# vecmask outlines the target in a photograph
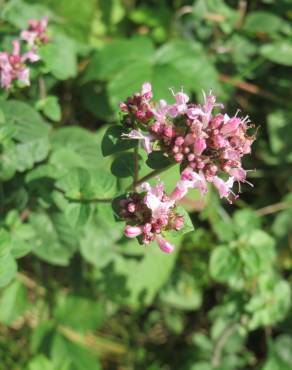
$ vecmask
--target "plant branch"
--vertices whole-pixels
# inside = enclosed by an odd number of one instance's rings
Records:
[[[41,99],[45,99],[47,95],[46,92],[46,88],[44,78],[40,76],[38,79],[39,91],[40,97]]]
[[[287,209],[292,208],[292,202],[280,202],[262,208],[257,210],[256,212],[258,216],[263,216],[275,213],[279,211]]]
[[[134,148],[133,158],[134,164],[133,184],[132,186],[133,190],[136,188],[136,185],[138,181],[139,177],[139,152],[138,154],[139,148],[139,144],[137,144]]]
[[[144,182],[162,173],[170,168],[176,164],[170,164],[170,165],[162,169],[158,169],[154,170],[143,177],[141,179],[137,180],[135,188],[140,185]],[[129,190],[130,190],[130,188],[126,189]]]
[[[127,352],[127,348],[122,344],[107,338],[103,338],[99,336],[89,333],[82,335],[69,328],[62,325],[58,325],[58,331],[68,339],[73,342],[82,345],[86,347],[93,352],[99,354],[104,354],[109,353],[116,356],[123,356]]]
[[[211,361],[213,367],[215,367],[215,368],[219,366],[221,361],[222,351],[228,339],[236,330],[238,326],[238,325],[237,321],[236,323],[232,323],[224,329],[224,330],[222,334],[216,343],[214,349]]]

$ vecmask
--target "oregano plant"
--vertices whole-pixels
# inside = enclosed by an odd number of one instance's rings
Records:
[[[288,86],[292,34],[287,7],[272,1],[237,4],[224,0],[157,2],[53,0],[0,0],[0,346],[1,370],[101,370],[121,369],[182,370],[289,370],[292,365],[290,353],[292,338],[289,330],[291,305],[291,255],[290,251],[291,201],[289,126],[291,115]]]

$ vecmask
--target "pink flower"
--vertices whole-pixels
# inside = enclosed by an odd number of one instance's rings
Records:
[[[168,112],[169,108],[169,106],[165,100],[161,99],[158,104],[156,108],[155,108],[153,112],[155,117],[159,123],[167,121],[166,120],[166,116]]]
[[[33,63],[36,62],[40,60],[40,56],[37,53],[35,49],[31,49],[31,50],[25,53],[21,58],[23,62],[27,61],[27,60]]]
[[[241,119],[237,117],[233,117],[229,119],[228,119],[226,123],[224,118],[224,124],[220,131],[222,133],[220,134],[226,135],[230,134],[236,130],[239,126],[241,123]],[[229,118],[228,115],[227,117]]]
[[[158,182],[156,186],[152,187],[148,183],[144,183],[141,185],[141,189],[147,192],[144,198],[144,202],[147,206],[152,212],[152,217],[155,219],[160,219],[163,223],[167,223],[170,208],[174,205],[174,200],[165,201],[164,196],[164,185],[162,182]]]
[[[11,84],[12,78],[12,73],[13,69],[9,61],[9,54],[5,52],[1,52],[0,55],[0,80],[1,86],[5,88],[9,88]]]
[[[203,173],[197,173],[190,168],[186,168],[181,174],[181,178],[178,182],[175,189],[174,190],[171,195],[171,199],[176,200],[176,201],[182,199],[187,193],[189,189],[199,189],[201,193],[201,195],[205,195],[206,194],[208,190],[206,181],[204,176]]]
[[[33,19],[29,20],[29,26],[28,30],[23,30],[20,35],[21,39],[27,42],[28,46],[32,48],[33,47],[38,46],[44,44],[46,44],[48,41],[47,31],[48,19],[47,17],[43,17],[41,20],[37,20]]]
[[[151,134],[144,134],[140,131],[136,130],[133,130],[128,134],[123,133],[122,136],[126,138],[139,140],[141,141],[141,145],[142,147],[148,154],[152,152],[152,148],[151,144],[152,136]]]
[[[168,197],[164,190],[164,184],[160,181],[153,187],[148,183],[143,183],[138,192],[129,194],[127,198],[120,201],[121,210],[120,211],[120,216],[131,224],[125,227],[125,235],[131,238],[139,236],[139,239],[146,245],[153,241],[157,242],[160,249],[167,253],[173,252],[174,246],[167,241],[163,236],[166,231],[175,230],[180,230],[184,224],[184,217],[176,213],[175,200]]]
[[[227,199],[229,195],[231,193],[233,193],[231,190],[231,189],[234,183],[234,178],[232,177],[229,178],[226,182],[217,176],[214,176],[213,181],[214,186],[215,186],[219,193],[220,198],[226,197]]]
[[[198,155],[201,155],[202,153],[206,148],[207,147],[206,142],[203,138],[196,138],[194,141],[194,153]]]
[[[152,90],[152,86],[149,82],[145,82],[142,86],[141,95],[143,96],[148,100],[152,99],[153,95]]]
[[[175,94],[173,90],[171,90],[174,97],[175,97],[176,103],[168,107],[168,112],[167,112],[171,117],[175,117],[179,114],[184,114],[187,110],[187,104],[189,100],[189,99],[188,95],[183,92],[179,92]]]
[[[0,80],[1,86],[7,89],[11,87],[11,85],[14,80],[18,80],[22,85],[27,86],[30,84],[29,75],[30,77],[30,71],[26,64],[28,62],[37,62],[40,58],[37,54],[35,49],[32,49],[25,53],[21,55],[20,48],[20,44],[19,40],[15,40],[12,42],[13,48],[12,53],[4,52],[0,53]]]

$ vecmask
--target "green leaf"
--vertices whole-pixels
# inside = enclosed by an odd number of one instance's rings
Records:
[[[88,170],[81,168],[73,168],[66,173],[63,177],[61,177],[57,183],[58,188],[64,191],[65,195],[70,198],[75,199],[90,198],[91,196],[90,179],[90,175]]]
[[[45,98],[40,100],[36,103],[36,108],[41,111],[42,111],[44,115],[53,121],[59,121],[61,118],[61,108],[59,104],[58,99],[56,96],[49,96]]]
[[[54,213],[49,215],[39,212],[41,213],[31,213],[29,217],[29,221],[35,232],[35,236],[31,241],[33,248],[33,253],[43,260],[56,265],[65,266],[69,264],[70,259],[76,250],[78,243],[76,231],[68,222],[65,216],[61,213]]]
[[[92,22],[94,18],[96,8],[96,4],[95,0],[88,0],[85,2],[80,3],[80,0],[70,0],[70,2],[63,0],[43,0],[62,20],[61,24],[57,26],[66,32],[66,33],[80,41],[83,42],[87,40],[90,34]]]
[[[240,272],[240,261],[238,257],[237,252],[226,246],[219,246],[213,251],[211,256],[210,263],[210,273],[213,279],[217,280],[219,282],[226,282],[234,280],[237,278]]]
[[[289,139],[292,134],[292,128],[290,123],[291,115],[290,115],[283,111],[279,110],[269,114],[267,122],[268,123],[269,139],[272,152],[276,155],[278,160],[285,162],[292,162],[292,147],[291,140]]]
[[[10,325],[11,324],[26,311],[29,305],[27,294],[27,291],[25,287],[22,283],[18,281],[14,281],[7,287],[3,290],[1,295],[0,302],[0,321],[6,325]]]
[[[22,143],[28,142],[32,140],[41,138],[48,137],[50,130],[50,126],[46,124],[38,112],[29,105],[23,102],[11,100],[6,102],[0,101],[0,107],[3,111],[6,117],[8,123],[15,124],[16,131],[13,137],[18,141]]]
[[[52,73],[54,77],[60,80],[65,80],[69,78],[76,77],[77,73],[77,61],[76,48],[75,44],[72,39],[60,33],[56,33],[51,41],[40,49],[39,53],[44,63],[47,70]],[[63,46],[66,45],[66,47]]]
[[[50,144],[48,138],[40,138],[32,141],[16,145],[16,152],[17,170],[21,172],[26,171],[24,170],[32,169],[34,164],[43,161],[47,157],[50,150]]]
[[[154,151],[149,154],[146,162],[149,167],[153,169],[162,169],[169,166],[173,162],[167,157],[166,157],[162,151]]]
[[[44,160],[47,156],[50,149],[49,136],[50,128],[44,121],[40,115],[31,107],[25,103],[11,100],[2,105],[0,100],[0,107],[5,113],[5,115],[9,124],[14,124],[15,130],[13,134],[13,139],[17,142],[14,155],[16,164],[16,169],[21,172],[32,168],[34,163]]]
[[[3,182],[4,181],[11,179],[14,175],[16,171],[17,165],[17,158],[16,154],[15,145],[11,142],[9,142],[7,143],[2,144],[2,150],[0,154],[0,178]]]
[[[201,291],[195,279],[192,275],[183,272],[175,275],[171,282],[161,291],[160,298],[163,303],[174,308],[184,310],[194,310],[199,308],[202,302],[202,296]]]
[[[55,369],[52,362],[47,359],[44,355],[40,354],[39,354],[31,360],[27,366],[26,370],[41,370],[39,369],[46,370],[55,370]]]
[[[205,54],[203,49],[200,44],[182,40],[174,40],[165,44],[156,51],[155,59],[157,64],[162,67],[160,70],[161,78],[166,79],[171,73],[175,72],[170,70],[166,73],[163,68],[168,65],[175,69],[181,82],[177,81],[174,85],[169,84],[163,87],[164,91],[159,91],[165,98],[168,88],[171,87],[176,88],[178,91],[183,86],[184,89],[196,92],[201,94],[202,90],[209,91],[211,88],[217,92],[220,91],[220,86],[218,83],[218,76],[215,67],[209,57]]]
[[[122,126],[118,125],[111,125],[113,126],[109,126],[104,135],[102,142],[102,152],[104,156],[108,156],[118,152],[130,149],[136,146],[137,145],[135,140],[128,140],[124,138],[122,138],[122,134],[125,133],[125,129]]]
[[[91,214],[91,205],[89,204],[76,203],[72,203],[67,206],[67,207],[65,211],[66,217],[69,223],[74,227],[78,228],[84,226],[87,222],[88,221]]]
[[[15,274],[17,270],[17,266],[15,261],[13,257],[11,255],[11,246],[12,248],[11,236],[8,232],[2,229],[0,229],[0,288],[6,285],[11,281]]]
[[[5,223],[7,228],[9,229],[11,245],[11,253],[14,258],[19,258],[27,254],[31,249],[31,245],[30,241],[34,234],[32,227],[28,224],[22,222],[17,211],[12,209],[6,216]]]
[[[1,257],[0,258],[0,288],[1,288],[8,284],[12,280],[15,275],[17,271],[17,265],[13,257],[9,254],[8,255]]]
[[[69,367],[69,370],[101,370],[101,367],[97,358],[86,349],[68,340],[59,334],[55,334],[52,343],[51,352],[51,356],[54,363],[56,369],[64,369],[59,367],[64,365],[64,363],[67,363]]]
[[[260,227],[260,219],[255,212],[250,209],[241,209],[243,210],[238,210],[234,213],[233,218],[236,230],[238,234],[239,235],[243,233],[248,233]]]
[[[62,190],[69,199],[76,200],[84,201],[92,199],[97,198],[103,199],[110,196],[113,196],[115,191],[115,178],[110,174],[105,171],[101,170],[97,171],[90,171],[86,169],[82,168],[72,168],[63,176],[62,176],[57,183],[57,187]]]
[[[101,169],[108,171],[111,162],[111,158],[104,158],[101,149],[101,144],[104,133],[104,129],[100,129],[95,134],[80,127],[64,127],[54,131],[51,139],[52,143],[53,153],[50,159],[51,163],[55,165],[61,171],[67,170],[73,167],[81,167],[98,171]]]
[[[291,28],[288,22],[287,22],[282,18],[270,12],[264,11],[259,10],[259,11],[250,12],[247,16],[244,23],[244,30],[253,33],[257,33],[261,34],[263,33],[272,34],[278,32],[284,32],[289,34],[291,32]]]
[[[290,370],[292,363],[291,353],[290,349],[292,344],[292,339],[290,335],[285,334],[281,334],[274,339],[269,341],[269,347],[268,358],[262,370]]]
[[[4,19],[20,29],[24,29],[27,27],[27,23],[29,19],[39,19],[44,16],[51,16],[52,12],[45,6],[40,4],[28,4],[27,2],[20,0],[12,0],[5,4],[5,7],[3,4],[3,9],[1,15]]]
[[[57,321],[62,325],[64,325],[82,332],[90,331],[94,331],[101,327],[104,319],[104,302],[76,295],[71,295],[59,294],[58,299],[57,305],[54,312],[54,316]]]
[[[146,248],[141,246],[137,242],[137,248],[144,248],[144,257],[138,260],[116,256],[115,261],[104,268],[100,277],[100,282],[106,295],[116,302],[123,304],[129,305],[136,309],[145,306],[149,306],[154,299],[156,295],[169,278],[171,272],[177,257],[177,252],[167,255],[161,251],[154,242]]]
[[[111,171],[113,175],[119,178],[124,178],[128,177],[133,176],[134,172],[134,166],[133,153],[124,153],[117,156],[112,163],[111,167]]]
[[[251,316],[250,320],[248,324],[250,329],[252,330],[260,326],[272,325],[284,318],[291,306],[291,289],[289,283],[286,281],[278,278],[273,274],[264,274],[260,275],[258,280],[257,289],[254,295],[246,305],[246,309]]]
[[[269,60],[273,62],[287,66],[292,66],[292,44],[291,40],[281,40],[273,43],[271,43],[261,46],[260,51],[263,56]]]
[[[143,82],[152,80],[152,68],[150,62],[146,59],[139,59],[139,58],[131,63],[128,62],[123,68],[119,67],[118,72],[111,78],[108,84],[108,95],[110,99],[111,105],[116,110],[120,102],[125,100],[129,96],[136,92],[140,91]]]
[[[137,37],[129,40],[115,40],[107,45],[100,51],[95,54],[85,74],[84,78],[86,81],[97,80],[109,80],[123,69],[133,67],[133,73],[137,75],[135,71],[135,64],[140,65],[149,65],[150,59],[153,55],[154,49],[153,45],[150,39],[145,37]],[[122,98],[123,98],[134,91],[129,88],[123,92],[121,90]],[[127,85],[127,79],[134,83],[134,79],[130,73],[127,77],[122,79]],[[141,86],[138,82],[136,85],[139,90]],[[143,78],[147,80],[145,73]],[[140,74],[143,75],[142,69]]]
[[[115,244],[122,236],[122,231],[124,227],[123,223],[117,223],[116,221],[110,204],[98,204],[97,209],[97,213],[92,217],[90,221],[85,227],[83,236],[80,242],[81,246],[81,253],[84,259],[95,266],[100,268],[109,264],[115,257],[118,250]]]

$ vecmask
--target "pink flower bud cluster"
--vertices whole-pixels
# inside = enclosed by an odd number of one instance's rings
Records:
[[[184,218],[177,213],[175,201],[172,197],[167,196],[164,190],[164,186],[162,182],[158,182],[155,186],[151,187],[148,183],[143,183],[140,188],[140,192],[131,193],[124,199],[120,200],[120,215],[127,223],[124,233],[127,237],[131,238],[138,237],[141,242],[146,245],[155,240],[161,250],[167,253],[171,253],[175,247],[163,237],[164,232],[174,230],[178,231],[184,226]]]
[[[122,121],[125,126],[129,127],[133,127],[137,124],[147,124],[154,116],[150,104],[150,102],[153,96],[151,84],[146,82],[143,85],[140,93],[136,93],[132,96],[128,98],[125,102],[120,103],[120,109],[123,115]]]
[[[47,32],[48,20],[47,16],[42,18],[42,19],[38,20],[32,19],[28,21],[29,26],[27,30],[23,30],[21,33],[20,38],[25,41],[26,41],[29,47],[35,47],[40,46],[46,44],[49,40]]]
[[[246,179],[246,171],[242,167],[242,157],[251,152],[251,146],[255,138],[247,132],[251,126],[247,117],[243,118],[239,117],[238,113],[232,117],[219,111],[224,108],[222,104],[218,104],[214,95],[204,95],[204,104],[189,103],[189,96],[183,92],[173,93],[175,104],[169,104],[162,99],[158,104],[152,101],[152,92],[150,83],[143,83],[142,92],[147,85],[147,99],[142,93],[138,96],[148,102],[143,105],[143,121],[138,118],[133,120],[128,108],[124,110],[124,121],[130,122],[127,126],[135,129],[123,135],[131,139],[140,139],[148,153],[155,149],[161,150],[175,162],[181,165],[183,172],[177,186],[176,192],[186,193],[189,188],[198,188],[203,195],[208,191],[207,182],[213,184],[219,193],[220,197],[225,197],[230,201],[230,194],[236,195],[231,190],[234,182],[249,183]],[[135,105],[135,109],[139,112],[140,107]]]
[[[21,32],[20,39],[25,41],[27,44],[27,51],[21,54],[21,45],[18,39],[12,41],[13,48],[12,52],[0,52],[0,86],[6,89],[11,88],[13,82],[18,81],[21,85],[26,86],[30,85],[30,70],[27,64],[28,62],[33,63],[39,61],[40,57],[36,51],[39,46],[48,42],[47,31],[47,17],[39,21],[35,20],[29,20],[29,29]]]

